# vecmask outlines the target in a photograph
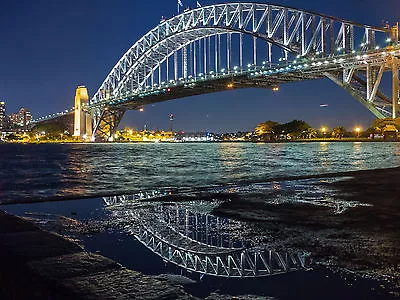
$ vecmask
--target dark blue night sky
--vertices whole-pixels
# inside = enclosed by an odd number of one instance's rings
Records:
[[[8,114],[16,111],[22,106],[30,108],[34,117],[65,110],[72,107],[75,88],[79,85],[86,85],[91,95],[96,91],[111,69],[123,54],[146,32],[157,25],[162,16],[169,17],[177,12],[176,0],[131,1],[77,0],[60,1],[48,0],[26,1],[0,1],[0,100],[6,101]],[[168,117],[171,112],[176,116],[174,126],[177,130],[194,131],[204,130],[216,132],[253,129],[256,124],[269,119],[281,122],[286,122],[295,119],[303,119],[315,127],[344,125],[348,130],[357,125],[365,127],[369,126],[375,116],[333,83],[327,80],[304,82],[282,85],[279,92],[274,94],[269,90],[246,90],[232,91],[171,101],[145,107],[145,112],[128,112],[122,123],[140,129],[146,124],[149,129],[166,129],[170,126]],[[298,0],[274,1],[273,2],[275,3],[318,12],[370,25],[379,26],[386,20],[393,26],[400,17],[400,0],[338,0],[334,1]],[[194,7],[196,1],[182,0],[184,4]],[[214,1],[199,1],[203,6],[220,2]],[[325,108],[320,108],[321,103],[330,104]],[[385,84],[390,84],[386,77]]]

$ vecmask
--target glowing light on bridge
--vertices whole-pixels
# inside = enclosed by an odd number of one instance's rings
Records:
[[[274,92],[278,91],[277,85],[288,82],[327,78],[346,90],[356,99],[365,106],[378,118],[398,116],[398,91],[394,90],[392,97],[384,96],[379,89],[383,72],[390,71],[394,74],[400,62],[398,28],[364,26],[357,23],[287,7],[258,3],[235,3],[231,2],[190,9],[170,19],[165,19],[136,42],[121,58],[108,75],[85,109],[89,112],[94,122],[93,135],[105,141],[112,136],[127,109],[138,109],[141,105],[230,89],[230,82],[235,81],[235,89],[252,87],[271,88]],[[383,52],[375,41],[385,41],[389,44]],[[399,87],[398,78],[394,77],[393,87]]]

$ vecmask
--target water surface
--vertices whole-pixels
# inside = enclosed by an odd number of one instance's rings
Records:
[[[259,296],[272,296],[278,299],[385,299],[387,295],[377,292],[378,283],[370,280],[349,280],[323,269],[303,270],[272,277],[241,279],[231,279],[200,275],[170,263],[147,248],[131,234],[138,226],[129,216],[122,217],[106,207],[102,196],[126,195],[136,200],[137,195],[161,194],[194,200],[194,208],[199,209],[196,201],[223,201],[232,196],[247,200],[262,199],[266,205],[301,204],[324,207],[332,214],[341,214],[352,207],[368,205],[357,201],[352,202],[333,197],[335,190],[325,185],[317,184],[322,180],[328,181],[333,179],[273,180],[280,177],[310,175],[400,166],[400,143],[307,143],[256,144],[248,143],[174,144],[54,144],[24,145],[0,144],[0,204],[11,203],[0,207],[8,212],[24,216],[26,212],[37,212],[39,217],[46,219],[46,214],[67,216],[85,222],[103,222],[117,225],[94,234],[78,236],[88,251],[97,252],[116,260],[129,268],[151,275],[166,273],[182,274],[196,280],[196,284],[187,287],[188,291],[199,297],[205,297],[216,290],[228,294],[255,294]],[[218,241],[220,246],[240,244],[241,245],[259,246],[260,238],[247,234],[246,240],[242,240],[244,232],[253,232],[246,222],[223,219],[220,224],[229,224],[230,232],[219,232],[207,227],[197,233],[185,224],[182,233],[189,232],[191,240],[199,237],[203,241]],[[68,201],[48,202],[40,201],[74,199]],[[122,207],[120,211],[126,214],[130,209]],[[20,202],[36,202],[31,204],[14,204]],[[279,247],[279,240],[273,244]],[[185,207],[178,215],[186,211]]]
[[[101,196],[119,194],[133,193],[143,190],[208,187],[218,185],[236,184],[245,185],[270,180],[276,177],[319,174],[343,171],[393,167],[400,165],[400,143],[336,143],[316,142],[314,143],[290,143],[268,144],[238,143],[208,143],[184,144],[180,143],[112,144],[46,144],[32,145],[4,144],[0,145],[0,203],[12,203],[24,201],[34,201]]]

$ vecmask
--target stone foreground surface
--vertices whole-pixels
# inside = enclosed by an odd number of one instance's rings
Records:
[[[57,235],[43,231],[34,225],[18,217],[12,216],[0,211],[0,299],[150,299],[193,299],[193,297],[185,292],[182,286],[163,279],[149,276],[124,268],[114,261],[99,255],[86,252],[76,244]]]
[[[278,247],[301,249],[311,252],[314,262],[346,274],[356,275],[360,278],[367,278],[377,280],[382,288],[379,292],[390,297],[400,298],[400,187],[399,183],[400,173],[400,167],[393,168],[357,171],[282,178],[282,180],[291,180],[292,184],[296,185],[295,180],[310,179],[319,179],[319,181],[303,182],[291,190],[286,187],[276,180],[277,187],[266,197],[260,197],[255,193],[242,198],[238,196],[214,209],[214,213],[221,216],[246,221],[250,226],[251,230],[241,232],[241,236],[267,242]],[[320,205],[304,201],[288,201],[276,204],[276,199],[296,199],[299,190],[312,192],[320,188],[325,189],[330,197],[318,198]],[[330,201],[334,203],[343,203],[335,208],[331,206],[321,205]],[[347,208],[342,210],[336,208],[348,204]],[[363,205],[355,206],[354,202]]]

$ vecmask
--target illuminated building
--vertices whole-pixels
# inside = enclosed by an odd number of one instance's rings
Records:
[[[5,110],[6,112],[5,102],[0,102],[0,131],[3,131],[4,130],[6,126],[5,126],[6,121],[6,117]]]
[[[25,108],[21,108],[19,112],[19,125],[23,127],[25,129],[27,128],[27,124],[28,126],[32,120],[32,116],[30,111],[29,110]]]
[[[32,122],[32,116],[30,111],[26,108],[21,108],[19,112],[17,113],[12,113],[12,114],[8,116],[9,123],[9,127],[12,129],[22,129],[26,130],[28,125]]]
[[[18,125],[20,120],[20,117],[18,113],[12,113],[12,114],[8,116],[9,122],[11,127]]]

